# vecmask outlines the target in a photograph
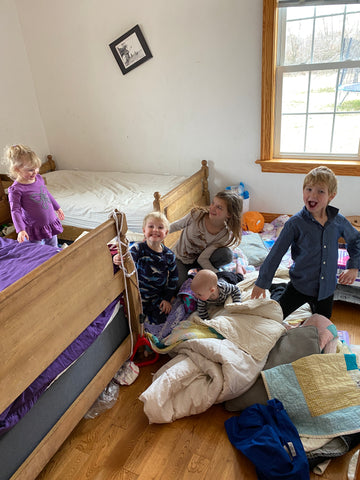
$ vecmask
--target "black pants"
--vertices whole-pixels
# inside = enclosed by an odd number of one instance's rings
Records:
[[[270,288],[271,298],[277,301],[280,305],[283,311],[284,319],[298,308],[306,303],[309,303],[312,313],[316,313],[324,316],[329,319],[331,318],[333,303],[333,295],[330,296],[323,300],[319,300],[315,297],[303,294],[296,290],[290,281],[289,283],[273,284]]]
[[[216,249],[210,257],[210,261],[215,268],[217,269],[232,262],[233,257],[233,253],[231,249],[227,247],[221,247]],[[183,264],[180,260],[176,259],[176,264],[177,264],[179,280],[178,281],[178,290],[183,283],[188,279],[188,271],[194,268],[201,269],[200,265],[196,262],[189,264]]]

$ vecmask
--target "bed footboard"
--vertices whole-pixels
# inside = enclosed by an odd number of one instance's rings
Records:
[[[154,210],[164,212],[170,223],[181,218],[185,215],[195,206],[200,205],[202,206],[210,204],[210,197],[208,187],[208,181],[209,169],[206,160],[202,160],[200,170],[187,179],[178,186],[163,196],[158,192],[154,192],[154,200],[153,204]],[[167,236],[165,243],[170,248],[174,245],[180,233],[176,232]]]

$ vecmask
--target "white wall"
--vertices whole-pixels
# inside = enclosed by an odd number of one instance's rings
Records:
[[[251,196],[251,208],[257,210],[293,213],[302,207],[302,175],[264,174],[254,162],[259,157],[260,141],[262,0],[151,0],[60,0],[13,0],[17,8],[24,42],[27,51],[40,112],[44,123],[49,147],[61,168],[67,168],[162,172],[188,174],[195,170],[204,158],[209,161],[211,169],[210,187],[212,193],[240,180],[248,184]],[[154,57],[126,75],[122,74],[108,46],[113,41],[136,24],[140,26]],[[351,177],[341,177],[337,204],[345,214],[357,214],[357,206],[350,203],[359,179]]]
[[[0,0],[0,51],[1,65],[0,88],[0,157],[2,158],[5,146],[17,143],[22,143],[31,146],[41,158],[45,158],[49,150],[44,127],[40,114],[32,76],[15,6],[12,0]],[[7,172],[7,166],[0,162],[0,172]]]

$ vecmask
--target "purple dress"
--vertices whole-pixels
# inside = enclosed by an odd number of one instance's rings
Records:
[[[49,192],[45,185],[44,179],[38,173],[34,183],[28,184],[23,184],[16,181],[9,187],[8,192],[9,200],[13,222],[17,233],[21,231],[26,231],[29,236],[30,241],[38,241],[44,239],[51,238],[64,230],[55,212],[61,207]]]

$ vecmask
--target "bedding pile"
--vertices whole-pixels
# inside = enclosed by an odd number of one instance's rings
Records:
[[[214,309],[210,320],[204,321],[194,312],[188,319],[178,324],[169,336],[161,341],[175,356],[154,375],[152,384],[148,388],[139,398],[144,404],[144,410],[151,423],[167,423],[186,416],[203,412],[213,404],[222,402],[238,396],[251,387],[256,380],[266,361],[268,354],[285,330],[282,324],[282,312],[278,303],[268,298],[252,300],[246,298],[241,304],[226,303],[224,308]],[[239,287],[251,288],[252,282],[239,282]]]

